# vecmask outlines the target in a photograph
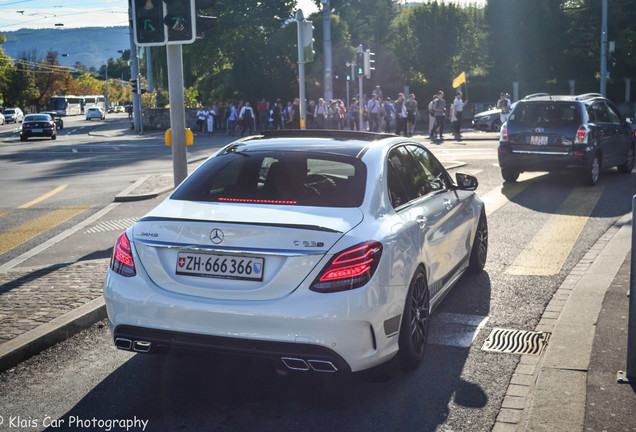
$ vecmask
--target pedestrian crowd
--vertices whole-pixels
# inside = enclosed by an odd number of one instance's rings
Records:
[[[348,108],[341,98],[327,101],[322,98],[307,100],[305,123],[305,129],[361,130],[365,131],[393,133],[398,135],[413,136],[416,124],[421,118],[418,102],[414,94],[399,93],[397,98],[384,97],[379,85],[373,89],[370,98],[365,95],[352,98]],[[197,123],[200,134],[211,133],[215,130],[226,129],[228,135],[250,135],[258,131],[300,128],[300,107],[298,98],[284,103],[279,97],[274,103],[261,99],[253,108],[247,100],[221,107],[215,103],[210,107],[201,107],[197,113]],[[443,139],[444,128],[446,119],[450,120],[451,133],[458,139],[462,137],[460,132],[463,110],[468,100],[462,100],[462,93],[458,91],[453,102],[447,103],[444,97],[444,92],[439,90],[428,103],[429,137]]]

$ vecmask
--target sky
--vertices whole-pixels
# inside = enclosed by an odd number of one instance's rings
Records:
[[[14,31],[23,28],[53,28],[57,26],[61,28],[123,26],[128,26],[128,0],[0,0],[0,31]],[[318,10],[312,0],[298,0],[298,5],[306,16]],[[453,2],[461,4],[472,3],[482,4],[487,0],[444,0],[448,2]],[[409,0],[414,2],[427,0]]]

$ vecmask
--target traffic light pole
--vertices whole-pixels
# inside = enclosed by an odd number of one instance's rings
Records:
[[[131,80],[138,80],[139,70],[138,63],[137,48],[134,37],[134,32],[130,31],[130,51],[131,55],[130,59],[131,75]],[[134,128],[136,132],[141,132],[141,100],[139,94],[139,85],[138,88],[137,93],[132,93],[133,111],[133,116]],[[132,2],[129,2],[129,11],[130,29],[134,29],[133,25]]]
[[[174,187],[178,186],[187,176],[187,158],[185,132],[185,113],[184,90],[183,65],[182,58],[182,44],[171,44],[166,46],[167,56],[170,114],[170,118],[172,142],[172,153],[173,167]]]
[[[304,36],[304,16],[302,11],[300,8],[296,14],[298,33],[298,60],[299,82],[299,99],[300,121],[300,129],[304,130],[306,127],[305,123],[306,117],[305,92],[305,75]]]
[[[359,129],[360,131],[364,130],[364,118],[363,113],[364,109],[363,86],[363,80],[361,75],[358,75],[359,89]],[[362,54],[363,50],[362,45],[359,45],[357,52]],[[360,68],[360,65],[357,65],[356,68]],[[356,58],[360,58],[357,55]]]

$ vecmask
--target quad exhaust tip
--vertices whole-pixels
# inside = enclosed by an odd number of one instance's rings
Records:
[[[338,371],[337,367],[333,363],[329,361],[321,360],[306,360],[299,358],[286,357],[282,357],[281,360],[286,367],[291,370],[298,371],[307,371],[312,370],[316,372],[320,372],[333,373]]]
[[[148,353],[152,347],[152,343],[147,341],[134,341],[130,339],[126,338],[115,338],[115,346],[119,349],[138,352],[143,353]]]

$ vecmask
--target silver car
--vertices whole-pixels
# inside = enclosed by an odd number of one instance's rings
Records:
[[[3,116],[6,123],[18,123],[23,121],[24,115],[21,109],[19,108],[6,108],[3,112]]]
[[[103,292],[115,346],[140,353],[172,349],[202,349],[267,357],[294,371],[357,372],[398,357],[404,368],[415,368],[422,360],[429,336],[429,316],[466,270],[483,271],[487,255],[488,231],[484,203],[476,196],[477,178],[458,172],[454,179],[422,144],[395,135],[339,131],[273,131],[236,141],[217,152],[192,173],[165,201],[120,235],[114,248]]]

